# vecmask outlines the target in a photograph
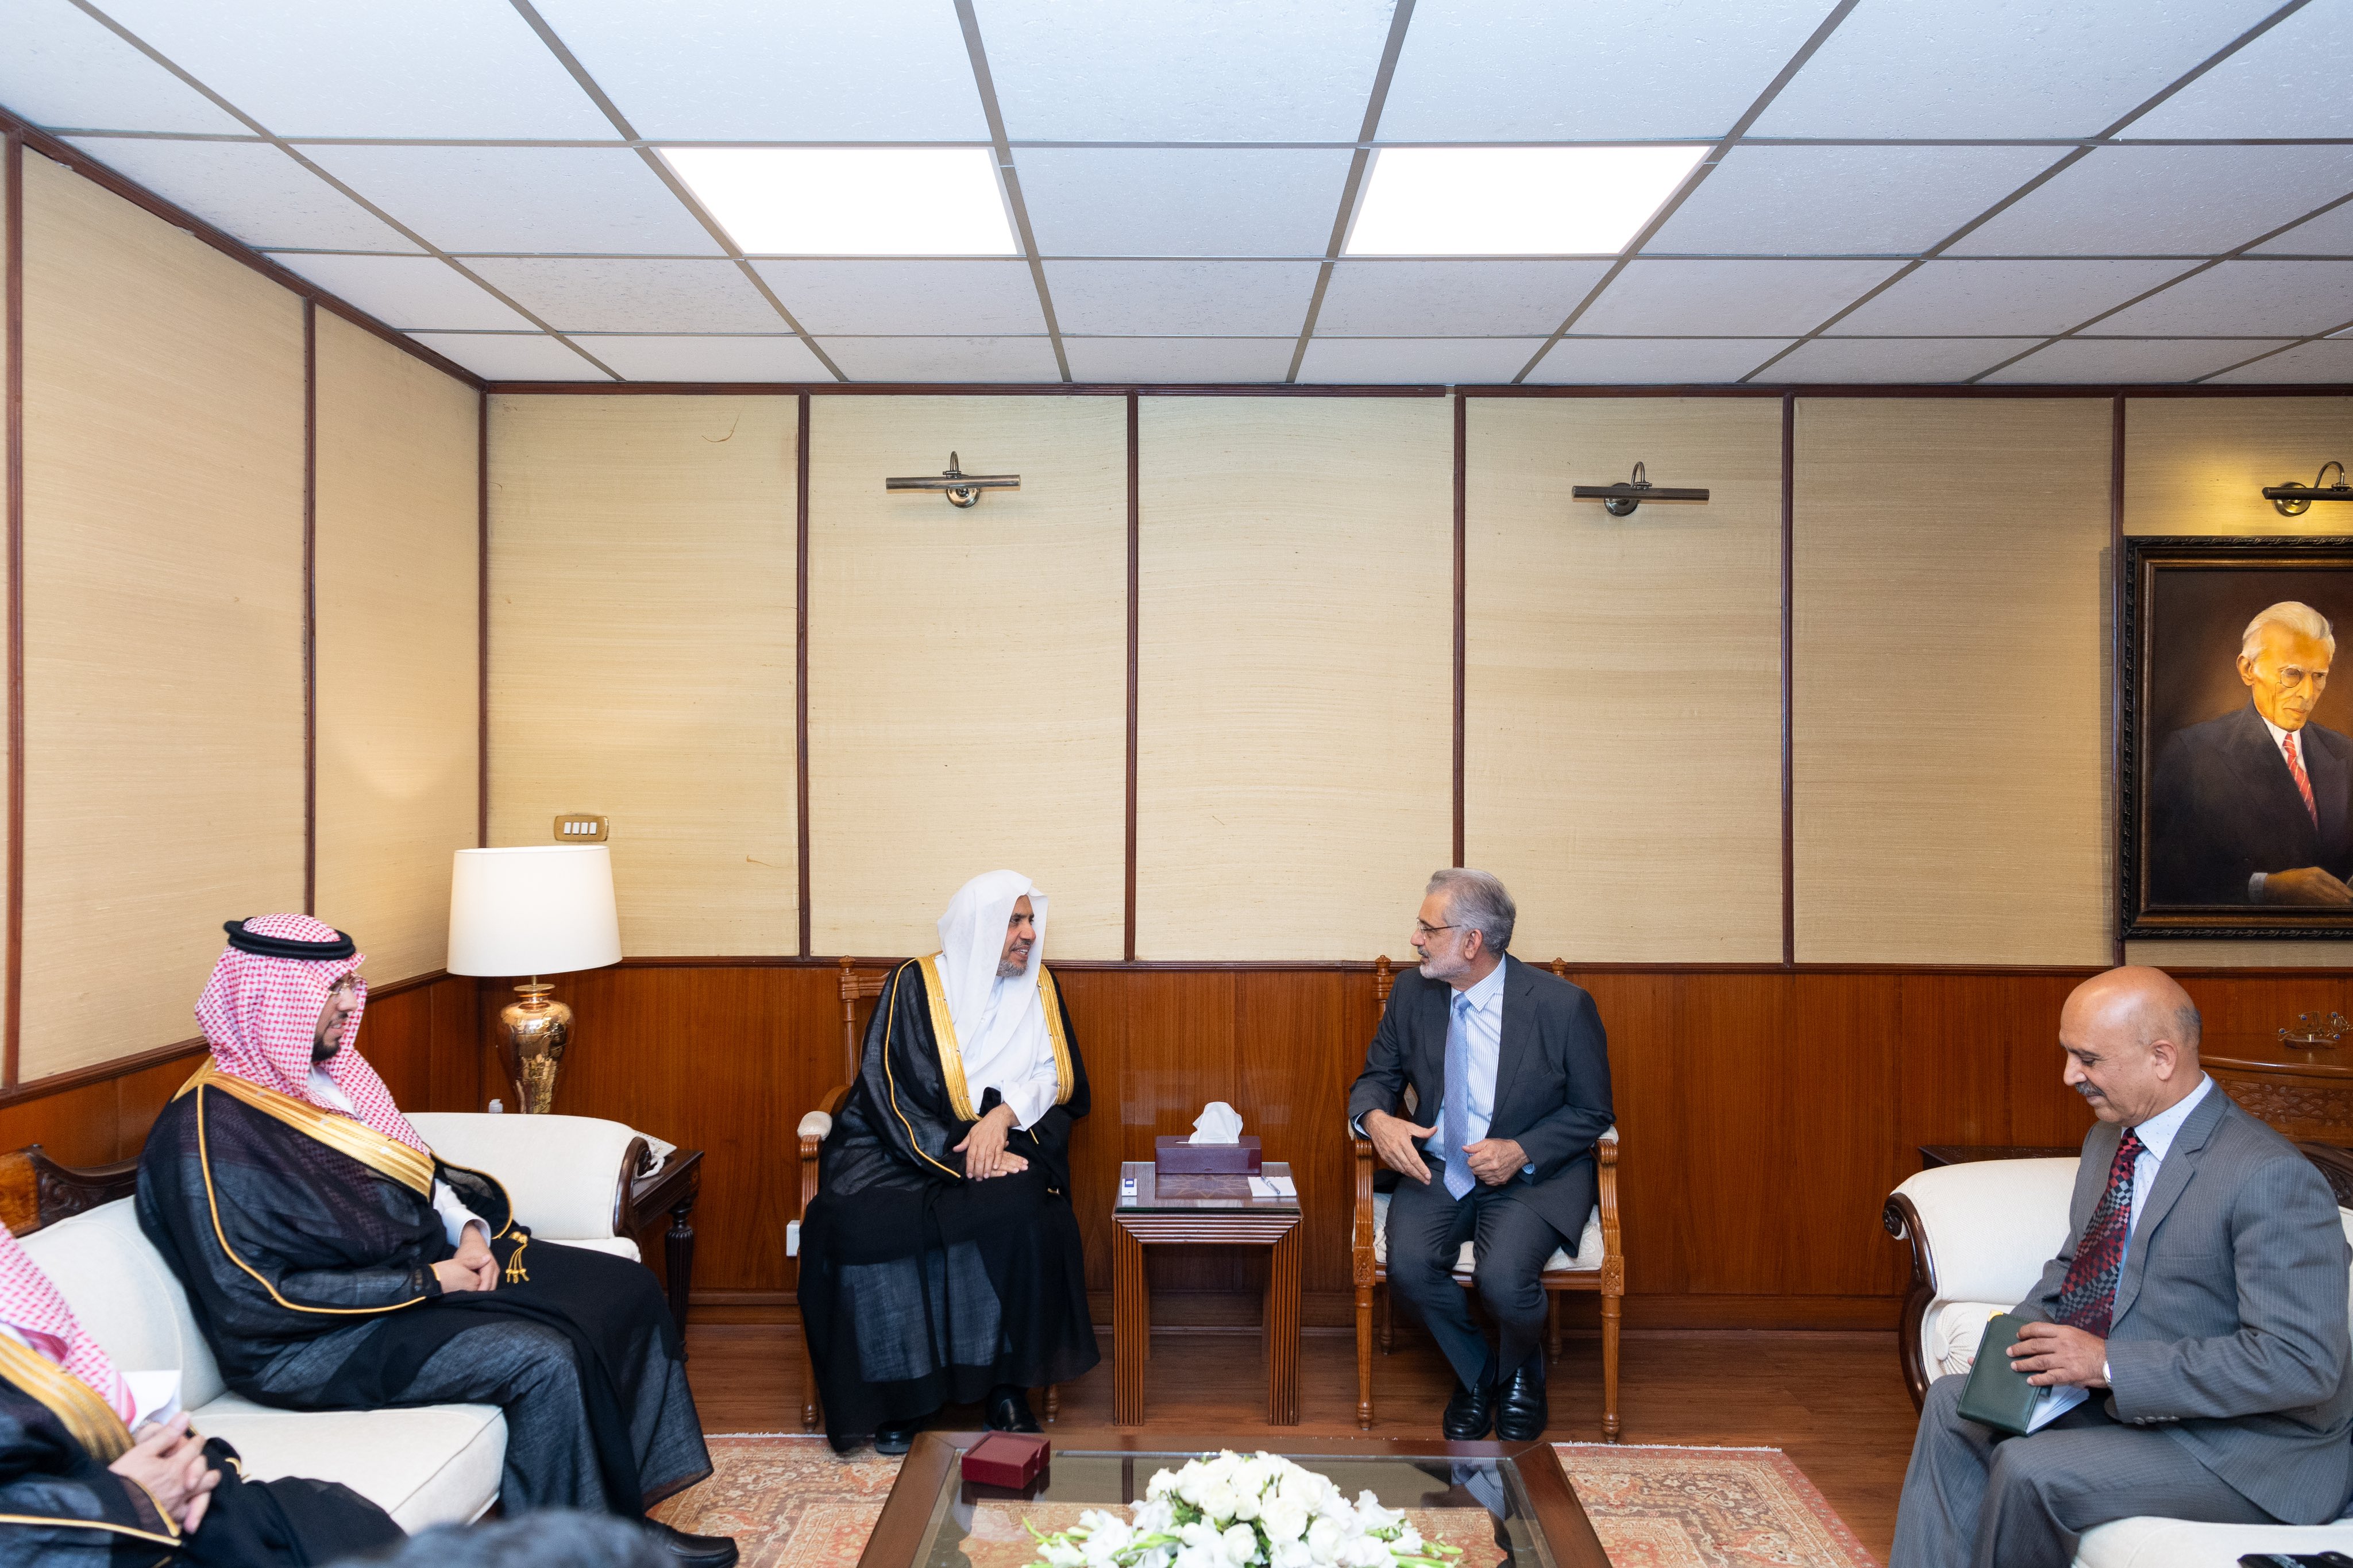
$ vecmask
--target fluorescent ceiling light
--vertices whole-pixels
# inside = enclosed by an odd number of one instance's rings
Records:
[[[1705,149],[1700,146],[1389,149],[1379,150],[1344,253],[1350,256],[1601,255],[1618,253],[1695,167]]]
[[[1018,254],[991,153],[978,148],[661,148],[661,155],[744,251],[755,255],[1002,256]]]

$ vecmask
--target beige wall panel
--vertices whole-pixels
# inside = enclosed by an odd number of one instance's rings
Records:
[[[1581,962],[1774,962],[1781,956],[1780,767],[1780,405],[1778,399],[1470,399],[1467,476],[1466,858],[1511,885],[1521,912],[1514,947],[1532,962],[1562,955]],[[1709,488],[1705,506],[1653,504],[1623,520],[1568,497],[1570,484],[1620,482],[1641,461],[1656,484]]]
[[[2352,504],[2318,504],[2296,519],[2284,518],[2259,494],[2262,487],[2294,482],[2310,485],[2323,464],[2335,458],[2353,463],[2353,397],[2127,398],[2124,531],[2133,534],[2342,534],[2353,529]]]
[[[37,155],[25,156],[25,861],[21,1077],[31,1079],[195,1037],[191,1007],[221,946],[223,920],[301,907],[303,862],[302,517],[304,374],[301,300],[253,271]]]
[[[2344,944],[2324,942],[2299,942],[2146,940],[2126,942],[2126,962],[2168,969],[2208,967],[2235,967],[2344,968],[2348,959]]]
[[[1799,961],[2029,964],[2104,963],[2110,950],[2113,832],[2106,784],[2108,657],[2105,624],[2111,407],[2098,400],[1799,399],[1795,451],[1794,752],[1797,955]]]
[[[1442,398],[1166,397],[1143,399],[1136,956],[1149,960],[1338,960],[1402,953],[1426,877],[1451,858],[1452,406]]]
[[[1028,873],[1052,899],[1049,957],[1118,959],[1124,940],[1126,617],[1125,404],[1118,397],[813,397],[810,439],[809,715],[812,946],[818,953],[911,954],[936,947],[935,921],[955,889],[974,874],[1005,866]],[[937,494],[885,492],[886,476],[938,473],[953,449],[967,472],[1019,473],[1019,491],[987,493],[976,508],[960,511]]]
[[[493,845],[550,844],[554,814],[582,810],[608,816],[624,952],[636,956],[782,954],[797,951],[797,840],[795,745],[796,400],[787,396],[495,396],[491,410],[490,795]]]
[[[369,975],[379,985],[443,967],[452,851],[475,845],[478,826],[479,560],[477,454],[479,393],[358,328],[323,310],[316,315],[316,899],[320,917],[353,932],[369,956]]]

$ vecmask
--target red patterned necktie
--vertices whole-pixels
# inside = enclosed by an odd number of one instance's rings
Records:
[[[2105,1339],[2110,1331],[2115,1296],[2130,1229],[2136,1160],[2144,1148],[2134,1131],[2126,1131],[2113,1161],[2105,1191],[2094,1212],[2073,1260],[2053,1311],[2054,1321]]]
[[[2283,750],[2292,774],[2316,827],[2317,827],[2317,816],[2315,796],[2306,770],[2300,759],[2296,732],[2292,731],[2284,735],[2282,741]]]

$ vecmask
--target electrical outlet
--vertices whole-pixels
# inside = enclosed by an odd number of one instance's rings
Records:
[[[601,842],[608,839],[608,822],[604,816],[588,814],[573,813],[558,815],[554,819],[554,834],[558,842],[570,843]]]

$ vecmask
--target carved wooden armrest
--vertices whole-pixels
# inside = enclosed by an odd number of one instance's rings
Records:
[[[818,1161],[821,1145],[849,1091],[848,1084],[831,1089],[822,1099],[817,1110],[805,1116],[798,1129],[799,1153],[801,1167],[800,1198],[801,1213],[804,1217],[818,1189]]]
[[[1376,1166],[1373,1145],[1367,1139],[1352,1136],[1355,1196],[1351,1250],[1368,1264],[1374,1254],[1374,1180]]]
[[[0,1154],[0,1219],[15,1236],[26,1235],[72,1215],[132,1194],[136,1190],[137,1159],[89,1167],[70,1167],[53,1161],[37,1143]]]

